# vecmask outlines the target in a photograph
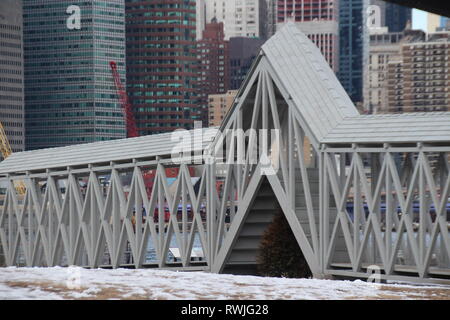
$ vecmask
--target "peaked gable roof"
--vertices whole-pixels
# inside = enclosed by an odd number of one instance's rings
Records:
[[[450,112],[439,112],[369,115],[361,115],[316,45],[292,22],[289,22],[262,46],[261,53],[243,85],[238,96],[245,91],[245,86],[252,85],[248,81],[252,74],[262,63],[269,67],[267,71],[287,93],[291,103],[290,105],[295,107],[317,143],[347,144],[352,143],[405,143],[450,141]],[[226,118],[224,122],[231,120],[234,107]],[[235,101],[235,108],[240,98]]]
[[[262,50],[272,68],[271,72],[274,72],[285,88],[293,102],[319,142],[346,117],[358,116],[358,112],[334,73],[316,45],[312,43],[310,39],[298,29],[294,23],[289,22],[285,26],[263,45]]]
[[[161,133],[163,134],[150,135],[133,138],[122,139],[90,143],[43,149],[14,153],[9,157],[0,163],[0,174],[29,171],[43,169],[48,169],[89,164],[107,163],[113,161],[122,161],[132,159],[145,159],[158,156],[167,156],[172,154],[177,146],[185,142],[171,133]],[[217,128],[213,127],[212,128],[198,129],[181,132],[187,134],[192,140],[192,151],[200,151],[210,144],[217,132]]]

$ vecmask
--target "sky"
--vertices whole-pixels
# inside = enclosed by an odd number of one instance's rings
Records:
[[[413,29],[421,29],[424,31],[426,31],[427,27],[427,12],[416,9],[413,9],[413,19],[412,25],[413,23]]]

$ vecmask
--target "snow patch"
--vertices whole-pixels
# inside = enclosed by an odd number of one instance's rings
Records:
[[[404,285],[388,285],[396,290],[386,291],[386,286],[373,283],[367,283],[361,280],[351,281],[276,278],[247,276],[221,275],[203,272],[180,272],[152,269],[121,269],[111,270],[101,269],[63,268],[59,267],[49,268],[11,268],[0,268],[0,299],[93,299],[97,298],[112,299],[128,299],[126,298],[171,300],[184,299],[216,299],[220,300],[237,299],[256,300],[254,299],[271,300],[275,299],[292,300],[331,299],[335,300],[348,299],[375,299],[387,295],[395,298],[402,299],[414,297],[423,298],[424,294],[413,290],[436,289],[435,285],[431,287]],[[81,283],[79,288],[70,288],[66,285],[74,270]]]

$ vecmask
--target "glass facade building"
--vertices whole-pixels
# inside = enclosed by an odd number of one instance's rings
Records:
[[[388,28],[389,32],[400,32],[404,31],[407,26],[408,22],[412,22],[412,10],[411,8],[395,4],[396,3],[386,3],[385,15],[386,17],[386,25]]]
[[[23,0],[25,72],[26,144],[27,149],[37,149],[121,138],[126,137],[125,123],[122,109],[117,96],[109,62],[115,61],[125,83],[125,19],[124,0],[90,0],[82,1],[60,0]],[[72,21],[79,21],[79,26],[71,26]]]
[[[261,46],[266,42],[262,39],[241,37],[232,37],[229,42],[229,77],[230,81],[229,88],[232,90],[238,90],[241,86],[247,75],[250,70],[254,60],[260,52]]]
[[[368,54],[368,38],[365,15],[366,9],[369,4],[368,0],[340,0],[339,11],[339,36],[340,40],[339,51],[339,66],[338,77],[341,83],[355,104],[363,102],[363,66]]]
[[[22,13],[21,2],[16,0],[1,0],[0,3],[0,121],[2,124],[13,152],[23,151],[25,146],[24,123],[24,104],[23,81],[23,58]]]
[[[194,121],[202,121],[202,115],[197,96],[198,67],[196,49],[196,2],[191,0],[151,0],[144,1],[126,0],[127,76],[127,89],[129,98],[132,105],[140,135],[154,134],[172,131],[178,129],[190,129],[194,127]]]

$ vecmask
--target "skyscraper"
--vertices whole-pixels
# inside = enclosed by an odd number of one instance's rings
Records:
[[[450,96],[447,89],[450,88],[450,80],[447,75],[450,73],[450,67],[447,62],[450,57],[450,31],[448,32],[439,32],[427,35],[426,39],[403,44],[401,48],[401,56],[399,60],[389,63],[387,76],[388,86],[388,112],[396,113],[403,112],[446,111],[450,111]]]
[[[22,7],[21,2],[16,0],[2,0],[0,3],[0,121],[4,128],[13,152],[23,151],[25,146],[24,123],[23,69],[23,44]]]
[[[127,89],[129,98],[133,108],[139,131],[141,135],[167,132],[182,128],[194,128],[194,121],[201,120],[201,110],[197,102],[196,89],[197,73],[196,38],[196,2],[192,0],[175,0],[169,1],[159,0],[138,2],[130,0],[126,0],[127,74]]]
[[[384,27],[382,31],[370,34],[369,59],[369,63],[365,66],[366,70],[366,77],[364,80],[364,108],[367,113],[380,113],[387,109],[387,66],[389,62],[398,60],[398,56],[400,56],[400,43],[404,35],[403,33],[389,33],[387,27]]]
[[[369,113],[385,113],[389,112],[388,95],[389,87],[396,81],[401,81],[401,73],[390,73],[391,80],[388,83],[388,71],[390,67],[392,71],[401,70],[402,54],[402,45],[413,42],[420,42],[425,40],[425,33],[420,30],[406,30],[402,32],[388,32],[387,26],[376,32],[372,32],[370,36],[369,56],[368,63],[365,65],[366,73],[364,84],[364,108]],[[400,69],[397,68],[400,64]]]
[[[229,76],[229,42],[224,39],[224,29],[223,22],[217,22],[214,18],[211,23],[206,24],[206,27],[203,33],[202,40],[198,41],[197,46],[197,56],[199,60],[199,81],[198,79],[199,100],[202,110],[203,125],[208,127],[208,95],[215,94],[222,94],[227,92],[230,83]]]
[[[125,66],[125,28],[123,0],[93,0],[76,2],[68,0],[24,0],[24,42],[25,64],[26,138],[27,149],[34,149],[122,138],[126,136],[124,117],[117,96],[109,64],[112,59],[117,63],[120,73],[124,76]]]
[[[261,48],[265,41],[262,39],[254,38],[238,37],[234,37],[230,39],[229,44],[230,86],[228,87],[232,90],[238,90],[240,87],[251,67],[254,60],[259,53]]]
[[[205,0],[206,8],[206,21],[209,22],[214,18],[216,18],[218,22],[223,22],[225,31],[225,40],[228,40],[232,37],[266,38],[267,22],[267,0]]]
[[[412,9],[408,7],[389,2],[382,0],[370,0],[370,5],[379,7],[379,22],[380,23],[379,27],[387,27],[389,32],[402,32],[407,26],[408,22],[412,22]]]
[[[339,9],[339,32],[340,36],[339,55],[339,68],[338,77],[341,83],[354,103],[362,103],[363,99],[363,64],[367,61],[368,53],[368,43],[369,39],[368,30],[366,22],[366,12],[369,2],[368,0],[340,0]]]
[[[295,21],[302,32],[306,34],[318,47],[334,71],[337,72],[339,67],[338,54],[339,43],[338,4],[338,0],[277,0],[277,30],[282,27],[285,22],[291,21]]]
[[[412,9],[408,7],[399,5],[394,3],[386,2],[385,12],[383,13],[385,16],[385,24],[388,28],[389,32],[400,32],[404,31],[407,26],[408,22],[412,22]]]

